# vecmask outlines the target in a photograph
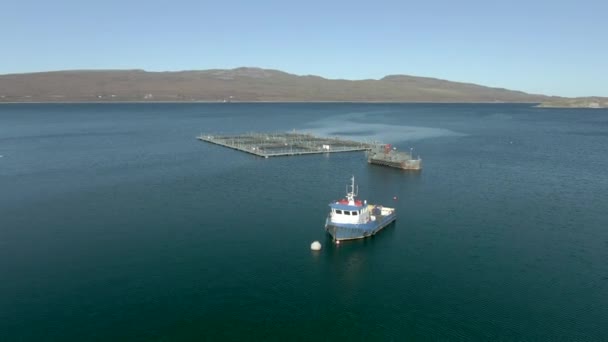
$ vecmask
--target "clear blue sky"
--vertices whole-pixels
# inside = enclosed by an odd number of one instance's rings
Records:
[[[425,1],[352,1],[290,0],[213,1],[177,0],[171,1],[61,0],[55,1],[3,0],[0,7],[0,74],[71,69],[119,69],[134,68],[152,71],[182,70],[254,66],[278,69],[297,74],[314,74],[329,78],[361,79],[382,77],[388,74],[405,74],[434,77],[546,94],[567,96],[608,95],[608,0],[550,1],[493,0]]]

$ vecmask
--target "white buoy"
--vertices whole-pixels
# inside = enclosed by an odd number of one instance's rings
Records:
[[[336,244],[340,244],[340,240],[336,240]]]
[[[314,241],[311,245],[311,250],[317,251],[321,250],[322,246],[320,242],[318,241]]]

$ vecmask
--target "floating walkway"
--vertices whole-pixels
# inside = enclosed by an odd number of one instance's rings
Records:
[[[318,137],[311,134],[291,132],[289,133],[251,133],[235,135],[220,135],[202,134],[196,139],[206,142],[226,147],[266,158],[270,157],[328,153],[346,152],[363,151],[370,150],[374,144],[353,141],[337,138]]]

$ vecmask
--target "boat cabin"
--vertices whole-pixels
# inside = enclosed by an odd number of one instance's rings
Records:
[[[355,205],[341,204],[339,201],[334,203],[330,204],[331,210],[331,221],[334,223],[357,224],[365,223],[369,221],[369,213],[367,204],[364,204],[359,201],[359,205]]]

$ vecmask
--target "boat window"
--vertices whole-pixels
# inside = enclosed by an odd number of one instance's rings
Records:
[[[351,215],[350,211],[344,211],[344,214],[347,215]]]
[[[336,214],[342,214],[342,211],[340,210],[336,210],[338,209],[335,210]]]
[[[357,211],[353,211],[352,214],[353,215],[355,216],[359,214],[358,213]]]

